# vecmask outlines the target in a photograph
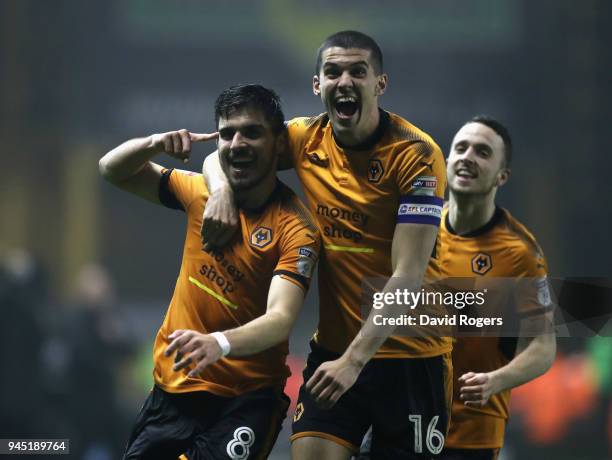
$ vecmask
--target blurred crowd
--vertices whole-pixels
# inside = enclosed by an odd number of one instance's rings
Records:
[[[142,391],[132,387],[139,382],[130,375],[138,357],[138,345],[130,337],[121,313],[117,311],[112,280],[101,266],[92,264],[81,268],[74,283],[73,294],[69,302],[58,303],[53,300],[48,289],[46,271],[31,254],[23,250],[13,250],[4,256],[0,265],[0,301],[3,332],[0,336],[2,372],[0,396],[0,432],[3,438],[69,438],[72,457],[90,460],[116,459],[120,456],[135,410],[129,394]]]

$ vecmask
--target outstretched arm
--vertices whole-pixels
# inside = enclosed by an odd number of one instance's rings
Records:
[[[395,326],[390,326],[388,321],[382,321],[384,325],[375,325],[371,316],[375,314],[385,317],[397,317],[406,312],[409,306],[392,306],[377,311],[373,310],[360,331],[339,359],[323,363],[308,381],[306,387],[320,406],[326,408],[330,407],[353,385],[364,366],[372,357],[383,343],[395,330]],[[385,286],[383,292],[394,292],[398,289],[419,290],[438,231],[438,227],[432,225],[412,224],[397,224],[392,243],[392,262],[393,274]]]
[[[216,138],[217,133],[209,134],[198,134],[183,130],[151,135],[143,138],[138,138],[127,141],[105,154],[99,161],[99,171],[105,179],[122,189],[155,203],[159,204],[158,189],[162,171],[162,167],[150,161],[155,156],[161,153],[165,153],[173,157],[187,161],[190,155],[192,143],[205,141]]]
[[[294,324],[304,299],[304,290],[293,283],[279,276],[274,276],[269,289],[266,313],[239,327],[223,332],[230,350],[228,355],[234,357],[252,355],[272,347],[286,340]],[[224,355],[218,338],[214,334],[205,334],[191,330],[176,330],[169,337],[172,341],[165,351],[166,357],[176,352],[181,358],[174,366],[174,370],[178,371],[194,363],[194,368],[190,371],[189,376],[194,376],[200,373],[209,365],[215,362]]]

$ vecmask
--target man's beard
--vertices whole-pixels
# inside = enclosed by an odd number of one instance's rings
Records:
[[[237,192],[243,195],[250,190],[257,187],[271,172],[274,166],[274,161],[270,161],[265,170],[261,171],[257,176],[251,178],[243,179],[234,179],[230,174],[229,181],[230,185],[234,192]]]
[[[468,190],[461,188],[456,188],[449,183],[449,188],[451,192],[457,196],[467,197],[472,196],[484,196],[489,195],[493,191],[496,186],[495,180],[490,184],[488,184],[477,190]]]

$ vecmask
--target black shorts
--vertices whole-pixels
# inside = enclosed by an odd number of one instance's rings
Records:
[[[289,399],[277,388],[268,388],[251,392],[232,398],[221,397],[208,392],[200,391],[185,393],[168,393],[155,386],[146,400],[136,421],[125,452],[124,459],[175,459],[184,453],[189,460],[202,459],[252,459],[267,458],[279,433],[289,405]]]
[[[374,359],[367,363],[355,383],[330,410],[319,409],[302,384],[294,416],[292,441],[301,437],[322,437],[333,441],[348,448],[357,454],[364,435],[371,425],[373,436],[371,452],[373,459],[412,459],[429,458],[440,453],[448,429],[452,391],[452,363],[449,353],[435,357],[411,359]],[[340,355],[327,351],[311,341],[311,349],[303,375],[305,383],[320,365],[326,361],[337,359]]]
[[[447,448],[449,449],[444,449],[440,457],[440,460],[496,460],[500,451],[498,448],[492,449],[455,449]]]

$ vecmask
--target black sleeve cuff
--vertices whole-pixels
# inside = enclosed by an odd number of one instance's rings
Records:
[[[273,276],[280,275],[284,275],[296,280],[297,281],[303,286],[306,291],[308,290],[309,286],[309,281],[307,278],[287,270],[276,270],[273,272]]]
[[[160,180],[158,194],[160,202],[165,206],[172,209],[176,209],[180,210],[185,211],[184,207],[177,199],[174,194],[170,191],[169,186],[169,180],[170,176],[174,170],[174,168],[163,170],[162,176]]]

